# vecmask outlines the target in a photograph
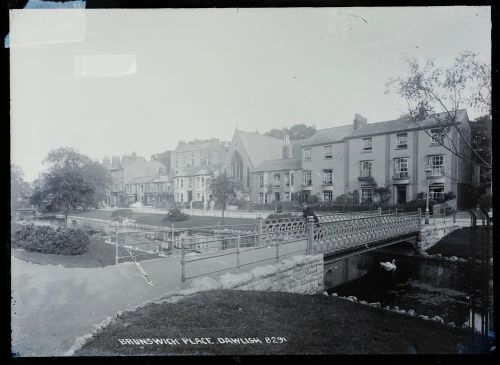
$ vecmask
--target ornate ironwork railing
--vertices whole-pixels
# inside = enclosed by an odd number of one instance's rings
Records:
[[[390,214],[337,221],[327,222],[317,225],[313,224],[313,252],[320,252],[327,253],[363,245],[370,243],[403,235],[418,232],[421,226],[421,217],[420,212],[416,212],[395,214]]]

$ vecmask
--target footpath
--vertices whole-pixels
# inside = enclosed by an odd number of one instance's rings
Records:
[[[95,325],[120,312],[142,304],[146,301],[162,298],[170,293],[189,287],[190,281],[181,282],[181,262],[179,257],[173,257],[141,261],[140,265],[154,285],[149,284],[135,263],[130,262],[101,268],[66,268],[59,265],[40,265],[26,262],[15,258],[11,258],[12,320],[12,352],[21,356],[61,356],[70,349],[77,337],[93,332]],[[186,264],[186,276],[191,277],[217,270],[223,270],[207,276],[219,276],[227,272],[235,272],[236,255],[228,255]],[[266,247],[258,250],[242,251],[240,257],[241,271],[247,271],[254,267],[275,262],[275,249]],[[280,260],[288,254],[305,249],[305,240],[280,246]],[[242,266],[250,262],[257,263]]]

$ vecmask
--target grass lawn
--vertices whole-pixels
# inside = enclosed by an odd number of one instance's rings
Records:
[[[87,268],[98,267],[102,267],[115,264],[115,246],[104,242],[105,238],[101,236],[90,236],[90,242],[87,252],[81,255],[70,255],[50,254],[28,251],[16,245],[15,241],[11,239],[11,252],[12,256],[25,261],[40,264],[44,264],[61,265],[65,267],[83,267]],[[136,256],[138,261],[150,259],[159,257],[150,253],[143,256]],[[119,256],[130,256],[125,248],[119,246]],[[22,226],[12,222],[11,227],[12,234]],[[133,260],[128,257],[119,260],[119,262],[127,262]],[[145,252],[135,251],[136,255],[143,254]]]
[[[188,220],[180,222],[167,222],[163,221],[165,215],[152,213],[138,213],[134,212],[133,217],[138,223],[148,224],[150,225],[171,227],[173,225],[177,228],[202,227],[205,226],[216,226],[218,221],[222,226],[222,217],[216,217],[190,216]],[[70,214],[73,215],[91,218],[110,220],[111,218],[112,211],[102,210],[91,210],[89,211],[77,211]],[[224,225],[233,225],[248,224],[252,225],[243,227],[248,230],[255,230],[255,220],[246,218],[224,218]]]
[[[369,353],[404,354],[424,353],[428,354],[465,353],[479,353],[478,337],[460,329],[448,327],[432,322],[388,312],[335,298],[318,295],[313,296],[285,293],[246,291],[218,290],[195,294],[176,303],[150,304],[135,312],[126,313],[113,324],[83,346],[75,355],[79,356],[134,355],[206,355],[298,354],[365,354]],[[179,344],[162,344],[122,345],[117,339],[149,339],[177,339]],[[257,338],[263,343],[240,344],[228,343],[224,344],[218,343],[218,338]],[[213,344],[184,344],[182,338],[190,338],[194,343],[196,338],[209,338]],[[266,343],[266,338],[277,337],[286,338],[276,343]]]
[[[470,255],[470,236],[472,229],[467,227],[465,228],[457,229],[444,237],[437,243],[427,251],[430,254],[441,254],[444,256],[454,256],[467,259]],[[486,246],[489,251],[489,257],[492,257],[493,252],[492,229],[485,227],[477,227],[476,246],[477,253],[480,258],[480,252],[481,244],[487,245]]]

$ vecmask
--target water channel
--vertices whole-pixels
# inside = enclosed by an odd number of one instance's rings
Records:
[[[493,270],[490,264],[491,250],[476,250],[484,254],[477,257],[476,266],[471,261],[458,263],[423,258],[414,255],[414,248],[409,243],[401,243],[390,248],[373,251],[339,260],[325,258],[325,266],[324,285],[329,293],[335,292],[340,296],[356,296],[358,301],[380,302],[382,306],[398,307],[405,310],[414,309],[417,315],[440,316],[446,323],[453,322],[460,327],[465,323],[479,333],[493,339],[495,335],[493,325]],[[477,235],[476,246],[491,245],[491,235]],[[386,271],[379,262],[390,262],[396,259],[396,271]]]

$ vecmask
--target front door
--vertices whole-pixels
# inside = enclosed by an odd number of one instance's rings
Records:
[[[186,201],[191,202],[192,198],[192,191],[188,191],[188,200]]]
[[[405,185],[398,185],[397,188],[397,203],[401,204],[406,202],[407,188],[407,186]]]
[[[280,193],[279,192],[275,192],[275,201],[279,202],[280,200]]]

